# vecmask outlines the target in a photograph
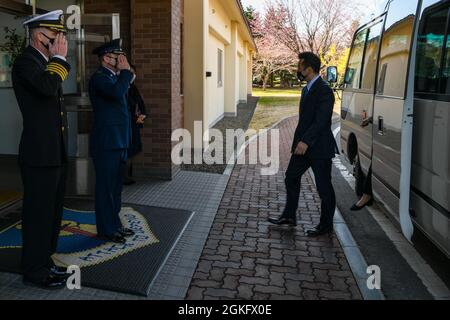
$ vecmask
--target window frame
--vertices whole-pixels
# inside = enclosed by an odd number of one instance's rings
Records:
[[[409,54],[407,64],[404,93],[402,97],[389,95],[384,93],[385,92],[380,93],[378,87],[380,83],[379,74],[377,76],[377,86],[375,92],[375,98],[386,98],[398,100],[405,100],[407,96],[408,92],[408,87],[407,83],[410,75],[411,70],[410,66],[412,57],[417,53],[413,51],[414,47],[414,42],[416,36],[415,32],[417,24],[419,22],[418,18],[420,15],[420,6],[417,6],[416,10],[414,14],[415,19],[412,28],[412,32],[409,50]],[[378,67],[380,68],[380,64],[382,44],[383,43],[386,31],[386,24],[389,19],[389,15],[392,9],[391,7],[392,3],[391,1],[386,8],[388,10],[384,14],[385,18],[383,30],[383,34],[381,40],[379,55]],[[412,71],[415,72],[415,69]]]
[[[362,31],[366,31],[363,52],[360,67],[361,65],[360,71],[359,82],[357,88],[354,88],[346,87],[345,90],[351,92],[359,92],[361,91],[361,87],[362,79],[361,79],[363,72],[363,63],[364,61],[367,42],[369,32],[367,32],[368,29],[369,30],[368,24],[366,24],[358,29],[355,33],[353,37],[352,43],[348,60],[347,61],[346,70],[344,76],[344,85],[348,85],[350,84],[346,82],[347,75],[349,70],[350,61],[355,48],[355,42],[357,38],[357,37]]]
[[[361,71],[361,75],[360,92],[363,92],[375,94],[378,86],[379,64],[381,49],[381,44],[382,44],[386,18],[384,14],[379,17],[373,20],[369,27],[369,31],[367,35],[364,53],[363,58],[363,67]],[[380,37],[378,45],[378,50],[376,54],[377,58],[376,63],[375,73],[375,77],[373,85],[373,89],[366,89],[362,88],[363,80],[367,50],[368,41],[371,31],[373,27],[378,25],[379,23],[381,28],[380,33]]]
[[[381,48],[381,44],[383,39],[384,30],[386,18],[386,13],[383,14],[375,18],[368,23],[360,27],[354,34],[351,47],[349,56],[346,67],[346,71],[344,77],[344,84],[347,84],[345,80],[348,70],[351,56],[353,52],[355,46],[354,45],[358,34],[365,30],[367,30],[365,37],[363,53],[361,63],[361,67],[358,88],[345,88],[345,91],[349,92],[360,93],[368,93],[375,94],[378,84],[378,66]],[[370,34],[371,28],[378,24],[382,24],[381,27],[380,41],[379,43],[377,57],[377,66],[375,74],[374,86],[373,90],[369,89],[362,89],[362,82],[365,68],[365,64],[367,49],[368,41]]]
[[[443,44],[441,50],[441,59],[439,69],[439,74],[438,89],[440,92],[444,64],[446,56],[447,42],[449,38],[450,34],[450,3],[439,3],[439,5],[426,8],[423,12],[421,16],[419,28],[419,32],[417,36],[421,35],[425,29],[427,20],[429,16],[442,10],[447,8],[447,19],[445,28],[445,34]],[[415,98],[437,101],[450,102],[450,94],[442,93],[437,93],[423,92],[417,91],[415,86],[414,90],[414,94]],[[417,67],[417,62],[414,70],[416,79]],[[418,47],[416,53],[416,58],[418,53]]]

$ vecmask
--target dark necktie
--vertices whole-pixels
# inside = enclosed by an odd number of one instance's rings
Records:
[[[303,97],[307,97],[308,93],[309,95],[309,91],[308,87],[305,87],[303,95]]]

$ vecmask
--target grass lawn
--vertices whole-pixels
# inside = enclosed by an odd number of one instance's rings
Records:
[[[253,91],[253,96],[260,97],[256,111],[250,124],[249,129],[259,130],[269,128],[281,120],[288,117],[298,115],[299,110],[300,92],[300,88],[288,89],[275,89],[269,88],[265,91],[256,87]]]
[[[271,128],[273,125],[286,118],[299,115],[300,89],[298,88],[288,89],[274,88],[276,89],[269,88],[265,91],[259,88],[253,88],[253,96],[260,97],[258,104],[251,122],[248,129],[258,130]],[[341,101],[336,97],[336,102],[334,111],[336,116],[339,117]]]

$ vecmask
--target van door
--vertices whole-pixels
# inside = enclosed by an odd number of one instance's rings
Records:
[[[423,3],[423,10],[419,32],[418,41],[414,112],[414,135],[412,173],[412,189],[411,206],[414,211],[414,220],[420,229],[439,247],[450,257],[450,1],[444,2],[433,0],[428,0]]]
[[[342,108],[342,116],[344,121],[342,121],[341,136],[343,141],[342,145],[344,149],[344,153],[348,153],[347,148],[349,136],[353,134],[356,138],[358,149],[358,158],[364,173],[368,172],[372,156],[372,134],[373,100],[374,96],[380,39],[384,21],[384,15],[369,25],[357,32],[352,46],[351,53],[345,77],[345,82],[346,88],[343,95]],[[355,155],[347,155],[352,158]]]
[[[379,63],[379,77],[374,106],[373,151],[372,167],[373,171],[373,189],[378,198],[394,215],[398,215],[399,209],[401,163],[402,129],[403,114],[406,96],[408,72],[413,35],[418,5],[418,1],[393,1],[390,5],[387,16],[381,47]]]

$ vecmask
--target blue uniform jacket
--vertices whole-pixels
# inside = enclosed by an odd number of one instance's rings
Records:
[[[100,67],[90,79],[89,88],[89,93],[94,113],[94,124],[91,136],[91,155],[95,156],[97,152],[125,149],[129,148],[131,141],[131,121],[128,109],[127,100],[127,94],[134,75],[129,71],[123,69],[118,77],[105,67]]]

